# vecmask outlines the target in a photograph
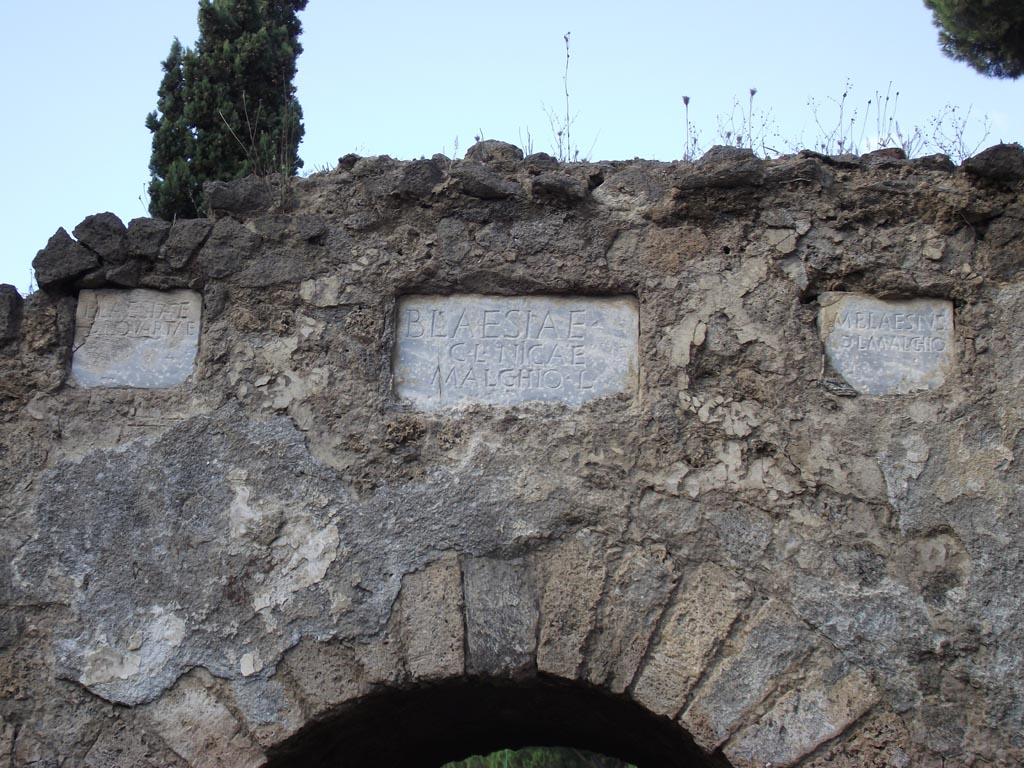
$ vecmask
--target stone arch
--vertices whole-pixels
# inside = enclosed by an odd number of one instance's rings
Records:
[[[626,697],[615,697],[595,687],[548,678],[534,677],[516,680],[502,680],[465,677],[403,690],[398,689],[365,696],[310,724],[269,752],[266,768],[336,766],[434,768],[448,761],[507,748],[530,746],[568,746],[613,756],[644,767],[683,768],[728,768],[729,762],[720,754],[709,756],[702,752],[684,730],[667,718],[655,716]]]
[[[445,554],[404,577],[384,629],[366,638],[303,638],[261,676],[226,683],[187,676],[148,709],[148,720],[178,755],[232,739],[231,766],[335,765],[339,753],[356,755],[358,765],[435,765],[473,753],[529,744],[574,746],[635,761],[639,766],[750,767],[797,765],[859,722],[880,700],[870,677],[805,623],[782,601],[757,594],[737,573],[709,561],[681,568],[657,546],[632,544],[611,547],[603,536],[585,529],[556,544],[516,556]],[[215,723],[220,732],[203,735]]]

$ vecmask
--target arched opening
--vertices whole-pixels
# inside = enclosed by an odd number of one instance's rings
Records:
[[[676,722],[652,714],[626,697],[614,696],[597,688],[564,681],[536,679],[514,681],[463,679],[372,695],[343,706],[323,720],[311,723],[271,752],[267,768],[358,766],[362,768],[408,767],[413,768],[438,768],[447,762],[502,749],[530,746],[567,746],[614,757],[643,768],[728,768],[729,764],[722,755],[706,756]]]

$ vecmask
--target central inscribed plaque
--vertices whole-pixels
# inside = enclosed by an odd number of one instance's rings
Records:
[[[512,405],[532,401],[557,402],[577,406],[595,398],[636,391],[638,376],[638,305],[633,297],[508,297],[469,294],[450,296],[408,296],[398,302],[397,339],[392,360],[396,394],[423,409],[440,409],[471,404]]]

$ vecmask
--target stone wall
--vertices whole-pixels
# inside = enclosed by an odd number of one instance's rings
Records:
[[[1023,350],[1024,150],[999,145],[956,169],[942,156],[909,161],[893,150],[837,159],[808,152],[765,162],[739,149],[716,148],[697,163],[616,162],[566,165],[495,142],[481,142],[462,161],[343,157],[334,171],[282,184],[253,179],[210,188],[210,219],[169,223],[99,214],[52,238],[35,261],[41,291],[25,299],[0,288],[0,766],[218,766],[355,764],[458,756],[465,745],[499,747],[525,737],[570,740],[654,765],[1009,766],[1024,762]],[[513,713],[507,722],[473,712],[497,702]]]

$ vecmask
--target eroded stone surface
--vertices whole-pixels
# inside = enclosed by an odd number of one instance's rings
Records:
[[[592,399],[635,390],[637,381],[638,313],[634,298],[552,297],[506,297],[476,295],[410,296],[400,300],[397,311],[397,338],[394,356],[395,393],[423,409],[436,409],[476,403],[512,405],[529,401],[562,402],[576,407]]]
[[[717,647],[723,642],[749,596],[749,587],[717,565],[707,563],[702,565],[678,588],[678,594],[669,609],[633,690],[634,697],[652,711],[662,715],[675,716],[683,706],[694,685],[704,672]]]
[[[397,618],[400,623],[406,666],[410,675],[416,680],[441,679],[460,675],[465,667],[465,628],[464,623],[462,575],[457,559],[450,556],[406,577],[398,604]]]
[[[472,559],[466,562],[464,585],[466,597],[468,669],[472,674],[509,675],[530,667],[534,661],[537,632],[537,603],[524,562],[483,559]]]
[[[762,768],[766,763],[782,768],[793,765],[802,757],[812,752],[823,743],[839,734],[877,702],[879,693],[863,670],[828,669],[823,673],[817,668],[813,674],[782,696],[758,722],[740,731],[723,749],[735,768]]]
[[[312,726],[364,708],[372,698],[483,683],[510,687],[541,681],[631,702],[678,734],[690,733],[736,767],[776,761],[815,766],[1020,765],[1024,762],[1024,603],[1010,585],[1021,582],[1024,391],[1024,294],[1017,239],[1022,190],[931,162],[804,156],[767,160],[716,151],[706,163],[559,163],[549,158],[517,160],[514,151],[454,180],[446,170],[465,161],[415,165],[384,158],[342,162],[335,171],[293,181],[293,211],[233,213],[199,256],[212,222],[176,222],[156,257],[157,225],[125,263],[60,263],[69,241],[41,261],[54,281],[25,299],[17,332],[3,343],[0,369],[0,755],[19,765],[180,765],[300,752]],[[641,328],[636,389],[573,408],[559,404],[418,410],[395,397],[391,358],[399,328],[396,296],[636,296]],[[203,340],[189,385],[160,390],[67,387],[77,291],[122,279],[122,266],[147,287],[203,287]],[[823,364],[814,297],[838,285],[865,296],[943,296],[956,302],[956,369],[937,391],[914,397],[842,397],[854,390]]]
[[[931,299],[916,299],[900,301],[886,301],[864,295],[832,292],[820,295],[819,329],[828,359],[833,369],[858,392],[871,395],[902,394],[941,387],[950,371],[953,361],[953,307],[950,301]]]
[[[675,583],[672,565],[660,548],[629,548],[609,576],[605,587],[602,605],[598,609],[594,628],[589,639],[588,658],[585,664],[585,678],[597,685],[604,685],[616,693],[624,691],[632,682]]]
[[[23,300],[15,287],[7,284],[0,284],[0,343],[16,337],[20,322]]]
[[[701,746],[709,751],[719,746],[745,718],[751,709],[760,703],[779,684],[778,677],[810,655],[815,642],[809,630],[775,602],[769,600],[751,620],[747,631],[726,654],[722,662],[702,685],[680,719]]]
[[[77,308],[72,373],[75,383],[82,387],[130,387],[148,389],[170,387],[184,382],[192,372],[199,342],[202,300],[198,292],[182,290],[163,292],[143,289],[123,291],[109,289],[97,290],[82,289]]]
[[[540,611],[541,615],[537,653],[537,667],[542,672],[571,679],[576,677],[584,660],[584,644],[596,620],[596,611],[605,581],[606,573],[602,550],[605,543],[590,531],[584,531],[544,559],[547,578],[540,599]]]
[[[183,758],[194,768],[211,768],[222,766],[237,768],[256,768],[264,763],[264,756],[257,746],[248,738],[239,722],[223,703],[210,692],[208,675],[200,675],[183,678],[170,694],[148,708],[143,715],[173,751]]]

